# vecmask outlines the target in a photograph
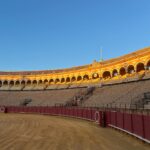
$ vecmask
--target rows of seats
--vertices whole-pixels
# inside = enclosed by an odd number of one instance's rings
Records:
[[[0,105],[14,105],[18,106],[19,105],[26,99],[31,99],[32,101],[27,105],[32,106],[53,106],[57,103],[60,104],[64,104],[70,99],[77,93],[83,89],[75,88],[77,89],[70,89],[56,90],[52,90],[28,91],[0,91]]]
[[[63,86],[57,85],[53,85],[56,86],[52,88],[48,87],[45,88],[41,85],[40,89],[38,90],[34,87],[28,86],[26,87],[26,91],[19,91],[15,90],[19,87],[15,87],[14,90],[5,90],[7,89],[6,87],[4,91],[0,91],[0,105],[20,105],[23,100],[26,99],[32,99],[32,101],[27,105],[32,106],[36,105],[41,106],[45,106],[50,105],[48,106],[53,106],[57,103],[60,104],[64,104],[70,100],[80,92],[82,91],[86,91],[87,87],[87,86],[91,86],[91,83],[86,83],[88,84],[80,84],[76,85],[76,88],[71,85],[61,85]],[[98,83],[92,84],[92,86],[94,85],[96,87],[92,95],[85,100],[84,101],[81,105],[86,106],[97,106],[108,105],[112,105],[129,104],[127,105],[133,104],[140,99],[142,99],[143,94],[147,92],[150,92],[150,80],[148,79],[146,80],[141,80],[133,82],[127,82],[116,84],[109,84],[101,85]],[[46,90],[46,88],[49,89],[50,90]]]
[[[108,104],[117,106],[116,105],[120,106],[120,104],[128,104],[130,107],[130,104],[134,104],[137,101],[141,99],[142,99],[144,93],[150,91],[150,80],[142,80],[144,81],[132,82],[127,83],[123,84],[119,84],[115,85],[104,86],[100,88],[96,88],[96,89],[91,97],[84,102],[83,105],[90,106],[100,106]]]

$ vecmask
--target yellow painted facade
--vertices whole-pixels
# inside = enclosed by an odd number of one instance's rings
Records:
[[[69,84],[90,83],[105,82],[107,81],[118,80],[127,78],[136,74],[142,75],[143,74],[150,71],[150,47],[148,47],[120,57],[100,62],[95,62],[95,60],[92,64],[88,65],[71,68],[59,70],[36,71],[18,72],[0,72],[0,86],[7,85],[17,85],[40,84],[44,84],[48,86],[50,85],[59,84]]]

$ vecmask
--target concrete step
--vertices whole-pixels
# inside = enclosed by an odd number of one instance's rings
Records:
[[[144,105],[144,109],[150,109],[150,104],[146,104],[148,105]]]

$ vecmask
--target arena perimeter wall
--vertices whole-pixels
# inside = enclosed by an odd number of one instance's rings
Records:
[[[33,114],[52,115],[62,116],[69,117],[78,118],[87,120],[92,121],[94,121],[103,127],[111,127],[120,130],[136,137],[150,144],[150,115],[141,113],[134,113],[131,111],[128,112],[124,111],[123,112],[110,110],[99,110],[95,108],[85,108],[65,107],[52,107],[46,106],[48,107],[35,106],[27,107],[13,106],[9,106],[5,107],[4,106],[0,107],[0,112],[5,113],[20,113]]]

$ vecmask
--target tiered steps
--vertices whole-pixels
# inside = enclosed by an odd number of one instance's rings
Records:
[[[18,86],[14,86],[10,87],[10,90],[13,91],[18,91],[23,89],[25,87],[21,85],[16,85]]]
[[[6,91],[10,90],[10,86],[8,85],[4,85],[0,87],[0,91],[3,90],[1,91]]]
[[[26,85],[23,89],[24,91],[28,91],[33,90],[34,86],[32,85]]]

